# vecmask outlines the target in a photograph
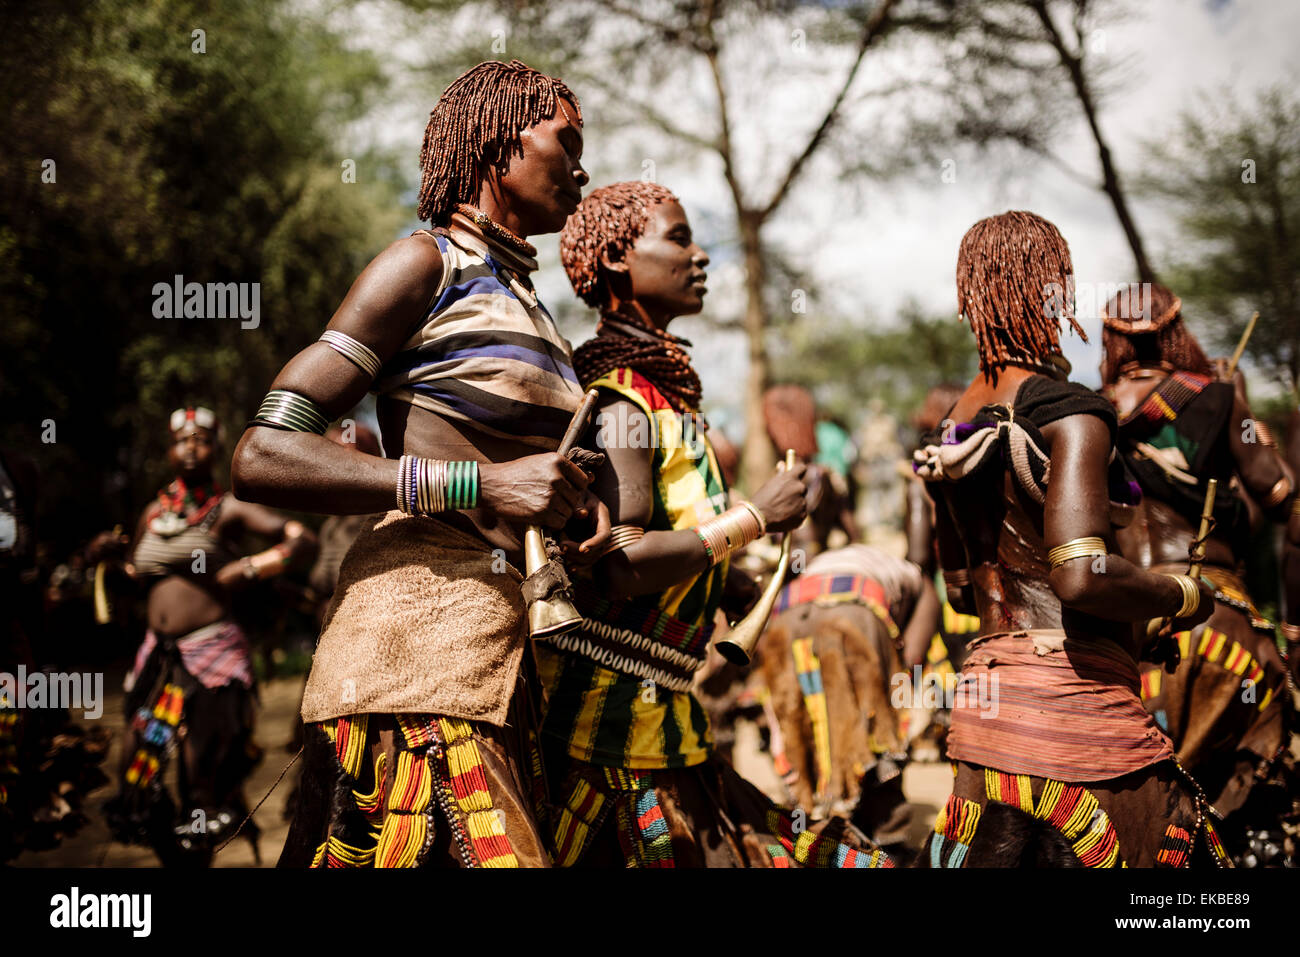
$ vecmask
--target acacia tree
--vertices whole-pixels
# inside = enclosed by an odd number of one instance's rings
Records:
[[[1001,54],[999,38],[967,30],[958,44],[955,34],[971,22],[967,0],[885,0],[842,7],[782,0],[687,0],[632,3],[627,0],[577,0],[559,5],[509,0],[491,6],[510,23],[510,55],[561,74],[582,95],[588,124],[600,129],[600,139],[667,143],[675,161],[691,155],[699,175],[717,176],[730,201],[730,233],[743,274],[743,301],[738,323],[747,338],[748,368],[743,405],[748,426],[742,461],[743,481],[752,488],[772,469],[772,453],[761,426],[762,394],[769,381],[769,340],[792,290],[777,288],[773,277],[790,274],[780,240],[773,240],[770,227],[791,206],[791,198],[811,183],[882,179],[919,162],[931,162],[955,141],[983,144],[1006,140],[1043,149],[1053,129],[1057,88],[1047,80],[1054,63],[1010,65]]]
[[[965,28],[1000,40],[1007,67],[1039,72],[1046,56],[1058,65],[1058,80],[1063,77],[1085,121],[1097,151],[1100,180],[1080,174],[1047,147],[1045,138],[1029,138],[1021,144],[1068,171],[1072,176],[1105,193],[1112,206],[1133,256],[1139,281],[1152,283],[1156,279],[1108,141],[1102,132],[1099,111],[1109,76],[1108,64],[1101,59],[1107,45],[1105,28],[1123,21],[1126,8],[1122,0],[989,0],[960,7]]]
[[[1170,274],[1179,294],[1192,308],[1186,311],[1225,355],[1236,344],[1252,311],[1262,314],[1248,347],[1248,354],[1259,369],[1286,389],[1300,390],[1300,242],[1300,99],[1293,90],[1278,85],[1245,102],[1228,92],[1199,99],[1197,109],[1182,112],[1172,130],[1148,144],[1151,158],[1139,184],[1143,192],[1167,200],[1177,212],[1180,234]]]
[[[347,129],[384,90],[375,55],[348,50],[343,37],[283,0],[182,0],[160,5],[117,0],[52,0],[7,10],[0,50],[7,68],[0,77],[0,140],[11,145],[0,156],[0,367],[0,405],[15,412],[0,421],[0,442],[32,455],[41,470],[41,534],[61,552],[112,521],[128,521],[165,476],[166,415],[191,400],[210,404],[228,428],[247,420],[283,359],[314,339],[366,261],[393,237],[404,215],[386,157],[344,149]],[[261,313],[255,329],[240,321],[161,318],[153,310],[155,285],[179,274],[188,281],[257,284]]]

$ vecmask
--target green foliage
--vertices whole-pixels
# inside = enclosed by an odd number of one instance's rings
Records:
[[[1230,94],[1201,98],[1195,111],[1182,113],[1173,131],[1151,145],[1152,158],[1141,185],[1146,193],[1168,200],[1177,211],[1181,237],[1167,273],[1169,285],[1184,299],[1184,313],[1192,327],[1220,354],[1230,354],[1253,311],[1260,310],[1261,318],[1249,344],[1248,356],[1265,374],[1289,389],[1300,389],[1300,96],[1288,88],[1276,87],[1247,102]]]
[[[0,199],[0,353],[5,357],[0,400],[9,412],[0,424],[0,442],[34,455],[42,472],[41,535],[64,549],[112,521],[133,522],[136,511],[165,478],[166,415],[185,401],[211,405],[229,434],[225,457],[284,359],[316,337],[359,271],[395,234],[410,212],[400,205],[392,157],[339,152],[347,125],[367,111],[386,86],[374,55],[346,50],[343,38],[290,2],[156,2],[56,0],[10,9],[0,45],[6,67],[1,83],[8,109],[0,114],[0,174],[6,187]],[[260,323],[243,329],[239,319],[155,319],[153,286],[181,274],[190,282],[260,283]],[[41,421],[55,420],[57,442],[41,443]],[[55,182],[42,182],[42,160],[55,160]],[[342,162],[355,161],[355,182],[344,182]]]
[[[909,420],[931,388],[941,383],[967,384],[977,371],[978,359],[970,330],[956,318],[926,316],[915,303],[906,303],[900,311],[897,323],[885,328],[865,328],[844,318],[805,318],[790,327],[784,335],[785,348],[774,350],[774,381],[799,383],[812,390],[822,411],[855,423],[869,398],[901,422]]]

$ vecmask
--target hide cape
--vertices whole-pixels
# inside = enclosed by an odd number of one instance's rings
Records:
[[[1024,380],[1011,404],[984,405],[969,422],[937,428],[925,434],[913,456],[913,471],[926,482],[958,482],[991,468],[1000,469],[1009,465],[1022,490],[1037,504],[1044,505],[1050,474],[1050,460],[1041,428],[1071,415],[1088,414],[1100,418],[1107,426],[1113,444],[1118,430],[1114,409],[1105,399],[1080,385],[1036,375]],[[1107,486],[1113,506],[1135,506],[1141,499],[1140,487],[1130,479],[1112,447]]]

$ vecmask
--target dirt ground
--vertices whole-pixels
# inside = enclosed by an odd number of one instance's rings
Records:
[[[116,785],[111,779],[120,762],[124,720],[120,670],[105,675],[105,706],[100,721],[114,732],[112,746],[102,767],[111,782],[90,794],[84,805],[89,822],[79,833],[52,850],[24,853],[11,863],[18,867],[154,867],[159,865],[151,849],[112,842],[100,808],[115,793]],[[261,704],[254,739],[264,752],[264,758],[251,776],[244,791],[251,807],[264,798],[294,755],[285,748],[290,739],[304,677],[275,678],[260,685]],[[952,773],[947,763],[909,764],[904,773],[904,792],[914,807],[912,844],[918,847],[951,789]],[[262,832],[259,843],[262,867],[274,866],[287,835],[288,823],[283,820],[283,808],[297,770],[294,766],[253,815]],[[767,755],[759,749],[758,726],[745,722],[738,727],[735,753],[738,770],[774,798],[780,799],[780,786]],[[214,867],[255,867],[251,844],[241,836],[215,856]]]
[[[90,822],[76,835],[52,850],[22,853],[12,864],[19,867],[155,867],[159,864],[151,849],[141,846],[127,846],[111,839],[100,808],[117,791],[114,776],[121,760],[124,696],[121,690],[122,671],[105,674],[105,709],[100,721],[114,732],[112,744],[102,768],[111,782],[90,794],[83,807]],[[246,783],[245,793],[251,807],[261,800],[294,755],[287,750],[305,676],[267,680],[259,688],[261,704],[253,737],[264,752],[263,758]],[[288,823],[283,820],[284,803],[291,789],[294,766],[253,817],[262,832],[259,844],[262,867],[274,866],[288,833]],[[251,844],[241,836],[214,857],[214,867],[248,867],[256,866]]]

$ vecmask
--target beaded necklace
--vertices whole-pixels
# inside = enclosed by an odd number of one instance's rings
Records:
[[[158,493],[158,513],[149,521],[149,530],[163,537],[170,537],[201,523],[210,515],[220,502],[225,492],[216,482],[204,483],[191,488],[179,476]]]
[[[536,247],[507,228],[496,222],[480,209],[467,203],[461,203],[456,206],[456,211],[466,217],[487,234],[508,247],[517,251],[530,258],[535,258],[537,254]]]
[[[692,344],[687,340],[654,327],[641,318],[624,313],[610,312],[602,315],[597,327],[597,335],[579,347],[574,354],[574,367],[582,382],[591,382],[615,368],[630,367],[649,379],[679,414],[699,410],[702,392],[701,383],[685,348]]]

